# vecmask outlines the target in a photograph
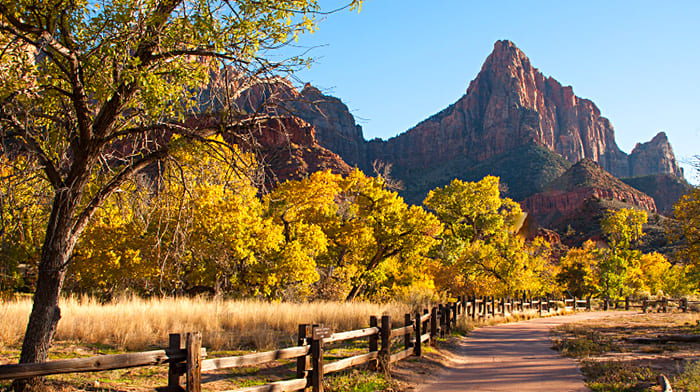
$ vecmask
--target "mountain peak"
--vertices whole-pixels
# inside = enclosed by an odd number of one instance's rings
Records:
[[[492,53],[500,53],[521,54],[523,53],[512,41],[504,39],[505,40],[499,40],[494,43],[494,48]]]
[[[482,72],[487,71],[497,71],[503,69],[508,69],[527,68],[529,72],[531,67],[529,58],[512,42],[508,40],[499,40],[494,43],[494,49],[485,61],[482,67]]]
[[[643,176],[662,173],[668,173],[680,178],[684,178],[683,171],[678,164],[666,133],[662,131],[657,134],[651,141],[644,143],[638,143],[630,154],[629,158],[631,175],[634,176]]]

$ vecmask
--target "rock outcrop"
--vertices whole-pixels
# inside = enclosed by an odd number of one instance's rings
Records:
[[[568,219],[577,214],[588,200],[607,200],[630,206],[634,206],[653,213],[657,211],[655,202],[653,198],[619,180],[604,170],[594,162],[586,159],[573,166],[564,174],[546,186],[544,192],[530,196],[521,203],[522,209],[534,217],[538,224],[547,227],[564,218]]]
[[[350,173],[351,167],[344,162],[340,156],[318,144],[315,137],[315,130],[313,126],[299,118],[293,116],[270,119],[247,131],[229,135],[233,141],[245,150],[255,154],[264,167],[265,173],[266,187],[273,187],[276,183],[288,180],[299,180],[316,171],[330,170],[334,173],[346,175]]]
[[[354,119],[347,107],[340,99],[322,94],[320,90],[307,84],[296,98],[284,103],[285,109],[315,126],[318,143],[338,154],[348,163],[366,169],[371,165],[367,156],[367,144],[363,136],[361,126],[356,124]]]
[[[627,184],[645,193],[654,198],[657,208],[660,213],[668,216],[672,213],[674,205],[682,196],[691,192],[693,188],[688,182],[681,178],[668,174],[650,174],[652,175],[621,179]]]
[[[629,164],[630,168],[629,177],[646,176],[656,174],[669,174],[677,178],[683,178],[683,171],[678,164],[676,160],[675,155],[666,135],[664,132],[659,132],[650,142],[644,143],[638,143],[629,156]]]

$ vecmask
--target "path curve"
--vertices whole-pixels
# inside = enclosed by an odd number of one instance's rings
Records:
[[[435,382],[422,386],[418,391],[425,392],[454,391],[514,391],[518,392],[571,391],[590,391],[585,385],[581,373],[573,359],[560,356],[558,352],[552,349],[548,331],[558,325],[612,315],[604,312],[583,312],[568,315],[534,319],[514,323],[482,327],[474,330],[465,338],[460,341],[456,354],[457,358]]]

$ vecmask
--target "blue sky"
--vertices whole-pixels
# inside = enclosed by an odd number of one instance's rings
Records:
[[[344,101],[363,128],[366,140],[376,137],[385,139],[405,131],[424,119],[453,103],[463,95],[498,39],[508,39],[514,42],[540,71],[573,88],[576,95],[592,100],[613,124],[618,144],[628,154],[638,142],[646,142],[662,129],[667,133],[677,157],[682,161],[700,153],[700,1],[487,1],[447,0],[422,1],[406,0],[365,0],[360,13],[345,11],[330,15],[320,23],[317,33],[301,36],[298,51],[313,47],[309,54],[317,60],[310,70],[301,71],[297,77]],[[334,9],[347,2],[342,0],[319,0],[324,10]],[[696,173],[686,167],[686,177],[697,184]]]

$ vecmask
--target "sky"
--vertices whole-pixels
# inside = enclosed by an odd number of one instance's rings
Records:
[[[577,96],[592,100],[613,125],[618,146],[628,154],[638,142],[647,142],[660,131],[666,131],[678,160],[685,161],[700,153],[700,1],[567,1],[365,0],[360,11],[342,11],[323,17],[315,33],[303,35],[291,50],[305,52],[316,60],[310,69],[299,71],[297,77],[342,100],[363,128],[365,139],[379,138],[386,139],[403,132],[458,100],[464,94],[498,39],[508,39],[522,50],[542,73],[572,87]],[[332,10],[346,4],[346,0],[319,0],[323,10]],[[686,178],[697,184],[697,173],[685,165]]]

